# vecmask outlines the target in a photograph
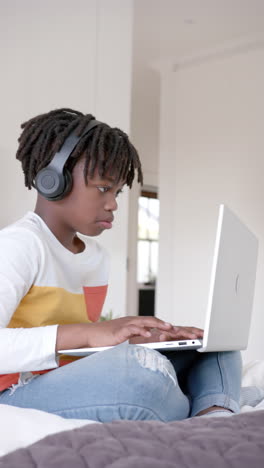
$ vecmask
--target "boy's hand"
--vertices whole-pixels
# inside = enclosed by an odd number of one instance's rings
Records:
[[[102,322],[98,322],[87,325],[89,332],[87,347],[93,347],[117,345],[135,336],[141,337],[142,341],[147,340],[152,336],[151,330],[155,329],[159,330],[161,336],[167,336],[168,333],[174,335],[173,326],[155,317],[130,316]]]
[[[56,350],[69,349],[73,348],[111,346],[120,344],[128,339],[132,343],[142,343],[160,341],[165,341],[181,339],[193,339],[203,337],[203,330],[193,327],[176,327],[155,317],[148,316],[144,317],[140,316],[131,316],[100,322],[85,324],[81,323],[77,324],[59,325],[57,333]]]
[[[203,337],[203,330],[199,328],[195,327],[191,327],[173,326],[170,330],[166,331],[162,331],[155,328],[151,330],[151,338],[134,337],[130,339],[130,343],[136,344],[139,343],[144,343],[155,342],[166,341],[186,339],[195,339]]]

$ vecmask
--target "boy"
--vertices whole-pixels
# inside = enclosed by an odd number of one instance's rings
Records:
[[[191,396],[193,415],[220,406],[234,412],[239,410],[238,402],[240,383],[240,356],[235,353],[217,353],[201,356],[194,352],[170,353],[170,360],[159,353],[126,342],[140,341],[158,339],[194,338],[202,336],[202,330],[192,327],[174,327],[154,317],[125,317],[105,322],[98,322],[107,290],[108,272],[108,259],[106,253],[93,238],[106,229],[111,229],[117,207],[117,198],[125,183],[131,188],[136,171],[141,184],[143,180],[140,161],[137,152],[125,133],[96,120],[91,114],[86,115],[70,109],[59,109],[35,117],[23,124],[16,158],[21,161],[27,189],[35,187],[38,193],[35,211],[0,232],[0,271],[2,279],[0,289],[0,349],[1,357],[0,376],[0,403],[39,409],[69,417],[109,421],[116,419],[160,419],[164,421],[189,417]],[[105,352],[74,361],[68,357],[58,360],[56,352],[60,349],[114,345],[122,344]],[[232,384],[227,395],[222,388],[222,371],[217,354],[222,355],[222,364]],[[218,381],[206,378],[208,367],[212,368],[210,374]],[[214,385],[214,398],[206,396]],[[175,369],[183,383],[178,385]],[[181,391],[187,385],[186,392]]]

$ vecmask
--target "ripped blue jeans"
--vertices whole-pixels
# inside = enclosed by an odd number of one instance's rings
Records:
[[[203,409],[214,405],[226,407],[234,412],[239,412],[239,402],[241,383],[241,357],[239,352],[204,353],[193,351],[167,352],[166,357],[158,352],[140,346],[124,343],[109,350],[97,353],[33,378],[27,384],[17,387],[13,393],[8,389],[0,394],[0,404],[7,404],[20,407],[37,409],[56,414],[66,418],[88,419],[104,422],[123,419],[130,420],[155,420],[166,421],[180,420],[194,416]]]

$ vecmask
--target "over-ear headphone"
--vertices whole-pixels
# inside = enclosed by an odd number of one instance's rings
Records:
[[[65,168],[65,164],[80,140],[93,129],[102,123],[94,119],[89,122],[85,131],[81,136],[76,136],[73,131],[66,139],[61,148],[54,156],[50,163],[44,168],[37,173],[35,181],[35,187],[40,194],[46,199],[50,201],[55,201],[60,200],[66,196],[70,191],[72,187],[72,174]]]

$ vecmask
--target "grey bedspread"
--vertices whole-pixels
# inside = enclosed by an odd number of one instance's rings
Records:
[[[49,467],[58,468],[168,468],[180,467],[185,468],[264,468],[264,411],[255,411],[226,418],[195,418],[179,422],[166,423],[151,421],[124,421],[87,426],[49,436],[30,446],[19,450],[0,458],[0,467],[11,468],[45,468]]]

